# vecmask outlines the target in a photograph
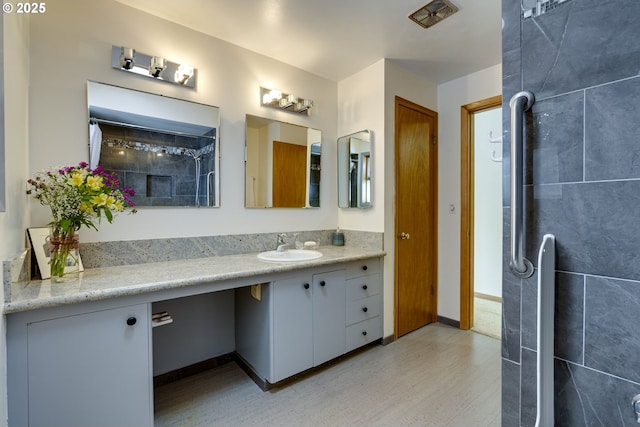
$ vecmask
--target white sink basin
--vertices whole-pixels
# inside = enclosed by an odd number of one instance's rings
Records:
[[[303,250],[291,249],[280,252],[275,250],[263,252],[257,255],[258,259],[269,262],[297,262],[311,260],[319,258],[323,256],[323,253],[313,250]]]

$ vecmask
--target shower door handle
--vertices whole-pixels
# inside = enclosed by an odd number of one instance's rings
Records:
[[[529,278],[533,273],[533,264],[524,257],[524,233],[526,229],[525,224],[524,200],[523,193],[524,189],[523,184],[524,126],[524,114],[531,108],[535,101],[534,95],[526,90],[515,94],[510,101],[510,122],[511,126],[510,137],[510,209],[511,213],[510,224],[510,247],[511,251],[510,268],[515,275],[521,278]]]

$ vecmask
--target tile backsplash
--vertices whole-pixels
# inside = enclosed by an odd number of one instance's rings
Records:
[[[146,240],[81,243],[80,252],[85,268],[94,268],[145,263],[228,255],[265,251],[275,249],[277,245],[277,233],[259,233],[252,234],[153,239]],[[382,249],[383,233],[344,230],[346,245],[378,250]],[[333,230],[322,230],[318,231],[298,231],[298,241],[319,240],[321,245],[330,245]],[[285,232],[287,236],[287,241],[293,243],[293,232]]]

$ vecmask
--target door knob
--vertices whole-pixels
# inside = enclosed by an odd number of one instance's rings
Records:
[[[404,240],[408,240],[410,238],[410,234],[409,233],[401,232],[398,236],[399,239]]]

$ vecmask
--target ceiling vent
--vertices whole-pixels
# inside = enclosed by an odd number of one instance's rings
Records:
[[[410,15],[409,18],[424,28],[428,28],[453,14],[458,11],[458,8],[448,0],[434,0],[419,9]]]

